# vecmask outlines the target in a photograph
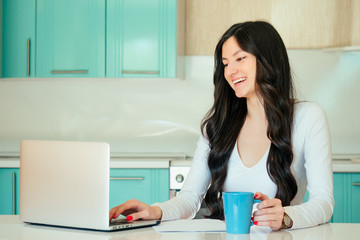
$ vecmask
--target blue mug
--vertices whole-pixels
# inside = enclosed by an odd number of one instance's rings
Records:
[[[234,234],[248,234],[250,231],[250,227],[252,224],[251,218],[252,214],[253,204],[261,202],[262,201],[254,199],[254,193],[250,192],[223,192],[223,199],[224,211],[226,226],[226,232]]]

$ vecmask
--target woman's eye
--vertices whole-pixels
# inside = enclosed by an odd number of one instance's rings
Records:
[[[238,61],[243,61],[241,60],[245,59],[245,57],[241,57],[236,60]]]

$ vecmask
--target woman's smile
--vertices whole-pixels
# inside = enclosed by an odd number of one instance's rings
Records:
[[[248,78],[245,77],[239,77],[241,78],[236,78],[232,80],[234,85],[234,86],[243,82]]]
[[[241,97],[250,98],[257,95],[255,93],[256,75],[256,57],[240,48],[240,47],[235,38],[236,37],[231,37],[224,42],[222,49],[222,60],[224,67],[224,76],[230,86],[234,89],[235,93],[238,98],[243,98]]]

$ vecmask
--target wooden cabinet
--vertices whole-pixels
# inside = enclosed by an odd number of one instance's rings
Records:
[[[334,193],[335,205],[333,217],[333,222],[358,223],[360,223],[360,173],[334,173]]]
[[[106,67],[107,77],[176,77],[177,37],[176,39],[177,30],[177,0],[124,0],[120,1],[116,0],[107,0],[107,69]]]
[[[105,77],[105,0],[51,0],[37,0],[36,41],[36,77]]]
[[[10,215],[14,215],[19,213],[19,183],[20,172],[18,168],[0,168],[0,214]]]
[[[306,0],[299,1],[293,0],[253,0],[250,5],[248,0],[211,1],[211,5],[207,0],[186,1],[186,55],[213,55],[217,42],[222,34],[234,23],[247,21],[262,20],[268,21],[273,24],[280,34],[284,41],[285,45],[288,49],[317,49],[350,46],[360,46],[360,19],[358,16],[360,9],[360,1],[352,0],[347,1],[339,0],[316,0],[318,1]]]
[[[35,0],[2,0],[2,57],[2,77],[35,77]]]
[[[110,169],[110,208],[114,207],[128,200],[133,199],[137,199],[148,204],[165,201],[169,199],[169,169]]]

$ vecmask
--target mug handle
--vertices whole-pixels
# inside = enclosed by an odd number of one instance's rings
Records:
[[[256,203],[260,203],[261,201],[257,199],[254,199],[254,205]],[[255,225],[252,223],[255,221],[251,220],[251,226]]]

